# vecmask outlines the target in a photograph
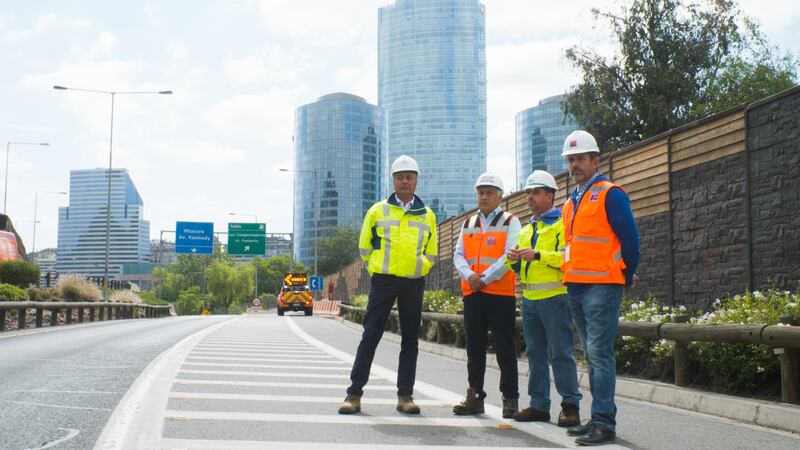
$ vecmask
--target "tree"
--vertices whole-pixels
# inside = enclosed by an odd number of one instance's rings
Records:
[[[185,286],[186,282],[186,278],[181,274],[175,272],[167,267],[155,267],[152,272],[156,282],[158,298],[172,302],[177,300],[181,291]]]
[[[607,20],[619,45],[619,53],[609,59],[592,50],[576,46],[567,50],[565,56],[582,74],[583,80],[570,91],[565,102],[565,110],[596,137],[602,149],[609,150],[626,146],[740,102],[753,101],[792,85],[797,79],[797,65],[790,59],[774,57],[776,50],[767,46],[756,25],[741,13],[732,0],[707,0],[700,3],[685,3],[679,0],[631,0],[628,7],[619,15],[592,9],[596,20]]]
[[[235,264],[225,261],[216,261],[207,269],[205,274],[208,292],[212,297],[214,306],[223,311],[227,312],[229,307],[233,304],[248,300],[250,295],[252,295],[254,286],[254,276],[253,267],[248,264]]]
[[[197,315],[202,313],[205,298],[201,293],[199,286],[194,286],[181,291],[178,297],[176,305],[176,311],[178,315]]]
[[[40,278],[40,270],[39,266],[32,262],[17,260],[8,260],[6,261],[0,261],[0,282],[10,284],[22,288],[26,288],[30,285],[38,285]]]
[[[358,247],[359,235],[359,231],[354,226],[339,226],[329,235],[322,238],[317,242],[319,252],[318,271],[323,275],[327,275],[336,272],[351,263],[359,257]]]

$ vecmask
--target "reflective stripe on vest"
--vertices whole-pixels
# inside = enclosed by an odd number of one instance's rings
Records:
[[[550,290],[557,289],[563,287],[562,281],[552,281],[554,282],[534,283],[528,283],[523,286],[525,290],[533,291],[537,291]]]
[[[611,188],[620,187],[608,181],[601,181],[596,183],[582,196],[576,210],[573,200],[569,198],[562,208],[562,214],[564,221],[567,249],[562,267],[565,282],[584,283],[625,284],[623,271],[625,265],[621,255],[621,244],[609,223],[605,208],[606,197]]]

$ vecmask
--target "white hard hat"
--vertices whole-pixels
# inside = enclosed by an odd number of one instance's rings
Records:
[[[498,176],[491,173],[487,172],[480,175],[477,180],[475,186],[476,189],[481,186],[491,186],[496,188],[500,190],[501,192],[504,191],[502,179]]]
[[[419,175],[419,169],[417,163],[414,159],[409,156],[405,155],[401,155],[392,163],[391,170],[391,174],[393,175],[398,172],[412,171]]]
[[[525,184],[523,190],[534,189],[532,188],[541,187],[549,189],[556,191],[558,188],[555,178],[549,173],[545,171],[541,170],[534,170],[528,177]]]
[[[567,156],[591,152],[600,153],[599,148],[595,139],[590,133],[582,130],[577,130],[573,132],[565,139],[561,156]]]

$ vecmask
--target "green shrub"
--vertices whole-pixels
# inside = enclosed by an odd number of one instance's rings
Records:
[[[259,296],[260,300],[261,300],[262,308],[265,309],[275,308],[277,304],[277,295],[270,293],[264,293]]]
[[[198,286],[193,286],[178,293],[178,299],[176,303],[176,313],[179,315],[197,315],[202,313],[204,303],[204,299]]]
[[[139,293],[139,294],[144,304],[153,305],[168,305],[172,303],[159,299],[154,292],[150,291],[143,291]]]
[[[83,277],[75,275],[64,275],[59,277],[57,284],[57,288],[60,293],[60,297],[68,301],[73,301],[78,302],[82,301],[95,302],[101,301],[103,297],[101,290],[95,285],[89,282]]]
[[[31,301],[43,302],[50,301],[57,301],[59,296],[59,290],[53,287],[49,288],[29,287],[27,290],[29,297]]]
[[[11,260],[9,261],[0,261],[0,282],[10,284],[19,287],[26,288],[31,285],[38,285],[40,277],[40,270],[39,266],[32,262],[17,260]]]
[[[29,296],[27,291],[16,286],[9,284],[0,284],[0,301],[10,301],[14,302],[21,301],[29,301]]]
[[[111,302],[127,303],[142,303],[142,299],[134,292],[130,290],[123,290],[119,291],[114,291],[111,296],[110,299]]]
[[[444,290],[426,290],[424,293],[422,308],[423,312],[432,312],[449,314],[453,314],[463,310],[463,303],[461,297],[455,296],[449,292]]]
[[[241,314],[245,311],[245,307],[242,304],[233,302],[228,308],[227,313],[230,314]]]
[[[355,307],[366,308],[368,301],[368,295],[362,294],[361,295],[357,295],[353,298],[352,305],[353,306]]]

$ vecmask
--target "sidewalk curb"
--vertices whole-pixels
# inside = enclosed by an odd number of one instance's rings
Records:
[[[616,394],[621,397],[654,403],[686,410],[720,417],[754,425],[800,434],[800,406],[791,404],[750,399],[679,387],[664,383],[617,376]],[[420,340],[419,349],[426,352],[466,362],[466,349],[457,348]],[[587,370],[579,369],[579,383],[584,389],[589,390]],[[334,318],[344,325],[358,331],[362,330],[361,325],[346,320],[341,317]],[[400,335],[386,331],[383,338],[395,343],[400,343]],[[522,358],[518,360],[519,373],[528,374],[528,365],[526,359]],[[490,353],[487,357],[487,366],[499,369],[494,355]]]

